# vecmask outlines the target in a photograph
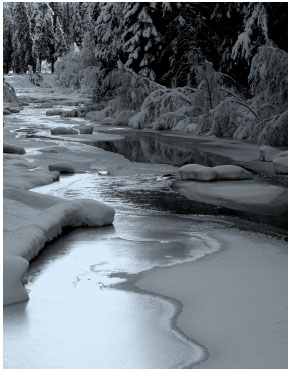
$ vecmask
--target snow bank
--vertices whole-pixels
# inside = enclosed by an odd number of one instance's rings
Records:
[[[189,164],[182,166],[179,170],[181,179],[186,180],[198,180],[202,181],[223,180],[236,180],[249,179],[254,178],[252,174],[243,168],[235,165],[225,165],[217,166],[212,168],[197,164]]]
[[[273,164],[275,173],[280,174],[288,174],[288,157],[278,157],[273,160]]]
[[[61,173],[74,173],[76,170],[74,166],[69,162],[65,161],[61,161],[59,162],[55,162],[54,164],[50,164],[48,167],[50,171],[57,171]]]
[[[261,146],[259,149],[259,157],[261,161],[272,162],[273,160],[281,151],[276,148],[269,146]]]
[[[195,179],[196,175],[195,173],[197,169],[199,169],[204,166],[203,165],[195,164],[189,164],[182,166],[179,170],[179,171],[181,178],[181,179],[186,180]]]
[[[55,105],[51,102],[45,102],[41,104],[40,107],[41,108],[53,108],[53,105]]]
[[[51,110],[47,110],[46,113],[47,116],[52,116],[63,115],[61,114],[65,111],[61,109],[49,109]]]
[[[4,203],[4,305],[18,302],[27,299],[28,297],[22,284],[22,278],[28,266],[28,261],[35,257],[48,241],[52,240],[62,233],[64,227],[78,227],[82,226],[97,227],[112,224],[115,212],[112,208],[94,200],[79,199],[66,201],[55,197],[43,195],[30,191],[11,189],[5,189]]]
[[[28,261],[22,258],[15,256],[8,256],[3,259],[3,304],[7,305],[23,301],[28,300],[28,295],[22,283],[23,277],[27,270],[29,265]]]
[[[82,126],[76,127],[79,131],[80,134],[92,134],[93,132],[94,127],[91,125],[86,125]]]
[[[253,175],[248,171],[241,167],[234,165],[220,165],[222,166],[217,166],[213,168],[216,172],[216,179],[219,180],[233,180],[252,179]]]
[[[54,128],[50,130],[52,135],[67,134],[78,134],[78,131],[72,128],[64,127],[57,127],[55,128]]]
[[[3,153],[7,153],[16,154],[22,155],[26,153],[24,148],[16,145],[14,145],[7,143],[3,143]]]

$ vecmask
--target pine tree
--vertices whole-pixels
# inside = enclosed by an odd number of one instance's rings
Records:
[[[77,2],[72,4],[72,12],[70,22],[70,29],[71,41],[74,42],[80,47],[83,39],[84,33],[84,25],[82,17],[83,14],[82,3]]]
[[[40,63],[45,60],[52,64],[52,73],[54,68],[54,56],[55,50],[54,31],[53,18],[54,14],[51,8],[47,2],[38,3],[33,17],[34,21],[34,31],[33,50],[36,57],[39,58]]]
[[[156,53],[160,51],[162,47],[162,39],[161,35],[157,29],[155,19],[159,3],[124,3],[123,14],[123,23],[124,31],[122,35],[123,50],[125,66],[131,68],[136,72],[153,80],[155,80],[157,66],[155,65],[156,57]]]
[[[99,15],[95,24],[94,34],[95,38],[95,56],[99,65],[101,69],[105,75],[117,66],[117,62],[120,58],[121,42],[121,28],[120,15],[122,10],[123,4],[121,3],[101,3],[100,15]]]
[[[12,14],[12,10],[8,3],[4,3],[3,16],[3,71],[4,73],[8,73],[11,68],[12,64],[13,42],[12,43],[13,37],[13,29]]]
[[[67,53],[68,51],[68,46],[67,46],[63,30],[61,24],[59,20],[59,17],[57,17],[56,20],[54,36],[54,47],[55,51],[54,54],[54,58],[55,60],[59,57]]]
[[[29,65],[33,64],[32,51],[32,40],[30,32],[30,22],[27,14],[26,3],[16,3],[14,10],[14,15],[13,38],[13,47],[12,62],[15,72],[20,73],[25,73],[27,70]]]

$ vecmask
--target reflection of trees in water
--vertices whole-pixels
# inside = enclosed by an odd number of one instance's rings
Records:
[[[156,136],[144,136],[140,135],[138,139],[114,141],[110,142],[100,142],[96,145],[105,150],[121,154],[131,161],[137,162],[154,163],[162,163],[180,166],[190,163],[198,163],[207,166],[214,166],[224,164],[228,164],[231,162],[228,158],[214,154],[203,152],[191,147],[193,144],[183,142],[183,140],[179,140],[179,138],[168,138]]]

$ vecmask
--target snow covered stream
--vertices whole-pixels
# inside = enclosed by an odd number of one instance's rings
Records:
[[[60,181],[32,189],[37,193],[59,197],[68,200],[83,198],[100,201],[114,208],[116,213],[113,225],[100,228],[78,228],[63,235],[45,248],[30,264],[27,276],[28,282],[25,286],[29,293],[30,301],[4,307],[4,367],[33,369],[52,368],[92,368],[172,368],[191,367],[206,359],[208,355],[207,349],[196,341],[195,334],[190,337],[180,329],[178,319],[184,305],[173,297],[168,297],[139,289],[134,283],[146,273],[150,274],[158,267],[171,267],[181,263],[191,262],[221,249],[220,243],[212,237],[213,232],[235,225],[228,218],[215,219],[212,214],[221,215],[222,209],[205,211],[203,205],[203,215],[192,215],[199,212],[198,203],[188,200],[170,188],[171,179],[156,174],[172,172],[174,167],[161,168],[155,173],[153,164],[136,164],[132,168],[130,163],[114,154],[105,153],[106,161],[102,162],[101,155],[98,151],[100,163],[88,170],[82,170],[83,162],[78,163],[82,173],[60,177]],[[5,123],[18,123],[12,131],[25,140],[26,135],[33,135],[34,145],[27,149],[27,159],[42,158],[42,162],[46,156],[71,156],[71,152],[59,152],[57,147],[48,147],[47,152],[40,148],[36,148],[38,139],[44,137],[50,142],[75,151],[80,158],[82,150],[77,138],[51,136],[48,128],[64,124],[74,127],[79,119],[45,116],[45,110],[29,106],[13,117],[8,117]],[[169,155],[175,161],[180,160],[183,153],[168,153],[168,144],[163,151],[163,156]],[[109,175],[98,175],[98,167],[109,170]],[[146,162],[164,162],[164,156],[159,160],[153,156]],[[139,152],[138,144],[134,142],[134,148],[130,153]],[[150,139],[142,142],[151,147]]]
[[[27,367],[32,368],[81,368],[168,368],[185,366],[199,361],[205,357],[205,349],[175,329],[172,322],[177,310],[177,304],[155,296],[142,294],[129,285],[126,290],[119,290],[111,285],[126,281],[128,275],[134,275],[157,266],[167,266],[196,259],[219,249],[219,244],[207,237],[204,231],[214,227],[199,218],[189,218],[170,214],[157,210],[143,208],[133,202],[127,202],[117,197],[113,190],[122,186],[129,189],[141,187],[167,188],[166,180],[157,184],[155,178],[145,178],[133,183],[129,177],[115,179],[88,173],[64,177],[60,181],[34,190],[43,193],[69,199],[84,197],[101,200],[114,207],[116,214],[114,225],[98,229],[76,229],[49,245],[29,267],[27,288],[30,292],[30,301],[6,307],[4,311],[4,361],[7,368]],[[37,348],[37,352],[28,351]]]

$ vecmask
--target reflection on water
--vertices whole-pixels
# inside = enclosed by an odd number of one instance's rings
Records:
[[[72,231],[48,246],[30,266],[28,277],[29,281],[27,288],[30,292],[30,299],[28,303],[5,307],[4,312],[4,363],[6,368],[165,368],[188,366],[201,360],[205,355],[204,348],[181,334],[174,331],[171,321],[177,309],[174,304],[151,295],[143,295],[129,287],[125,290],[117,290],[115,285],[124,281],[127,274],[136,274],[159,265],[167,266],[196,259],[219,249],[219,245],[208,237],[203,231],[213,229],[214,225],[198,219],[182,217],[157,210],[144,209],[133,203],[122,200],[108,192],[108,183],[111,177],[101,177],[96,174],[80,174],[64,178],[60,181],[34,190],[66,198],[85,197],[100,199],[116,208],[116,218],[113,226],[102,228],[82,228]],[[128,177],[128,184],[123,186],[133,189],[134,185]],[[153,187],[157,187],[156,182],[152,182]],[[162,181],[160,187],[165,187]],[[123,178],[120,182],[127,182]]]
[[[94,145],[105,150],[120,154],[122,155],[131,161],[137,162],[156,163],[171,164],[177,166],[181,166],[190,163],[196,163],[208,166],[214,166],[228,164],[232,161],[228,157],[198,150],[193,147],[193,142],[189,142],[186,138],[175,138],[168,136],[163,136],[153,133],[137,132],[139,133],[125,131],[121,133],[127,137],[126,140],[98,142],[91,143]]]

